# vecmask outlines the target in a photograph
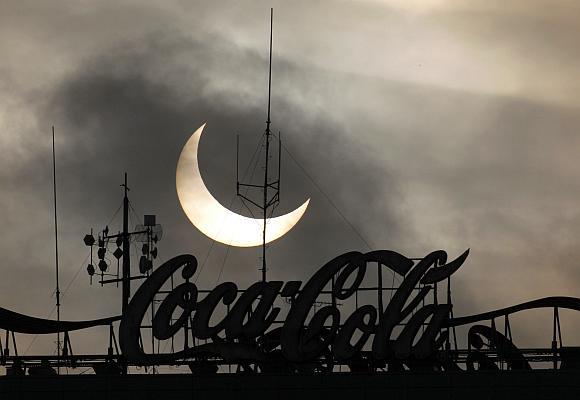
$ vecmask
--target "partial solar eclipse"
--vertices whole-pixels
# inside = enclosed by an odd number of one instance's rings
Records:
[[[199,143],[205,124],[203,124],[190,138],[183,148],[177,164],[176,179],[177,194],[182,208],[193,225],[204,234],[214,240],[231,246],[242,247],[258,246],[262,244],[263,226],[263,219],[247,217],[233,212],[218,202],[208,190],[203,181],[198,164],[198,151]],[[297,224],[307,209],[310,199],[308,199],[298,208],[291,212],[284,215],[267,219],[266,228],[266,243],[276,240],[285,234]]]

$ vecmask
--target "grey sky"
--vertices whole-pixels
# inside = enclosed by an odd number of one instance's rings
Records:
[[[235,134],[240,133],[245,154],[251,153],[264,127],[266,94],[268,7],[275,6],[273,128],[282,131],[287,147],[374,248],[389,248],[416,257],[442,247],[454,257],[470,246],[472,251],[467,263],[455,277],[456,316],[550,295],[577,296],[580,279],[577,267],[579,167],[580,55],[578,49],[580,6],[575,1],[414,1],[172,2],[0,1],[0,195],[4,278],[0,284],[0,306],[45,318],[52,308],[54,287],[50,153],[50,125],[56,124],[60,195],[62,283],[63,287],[82,269],[63,299],[63,316],[72,319],[98,317],[117,312],[119,300],[116,288],[89,287],[83,263],[87,252],[80,240],[90,227],[102,228],[120,204],[122,171],[129,172],[132,199],[139,214],[155,212],[167,231],[159,249],[163,259],[187,251],[204,260],[211,242],[189,224],[177,201],[174,185],[175,164],[183,143],[202,122],[208,122],[200,163],[210,190],[226,205],[235,190]],[[295,229],[270,247],[272,274],[278,279],[305,279],[324,262],[343,251],[367,249],[294,163],[285,157],[282,213],[313,197],[311,208]],[[214,245],[199,281],[213,287],[224,264],[223,278],[247,284],[258,278],[259,249],[231,249]],[[516,336],[519,344],[549,345],[549,322],[544,333],[531,318],[523,315]],[[565,316],[564,323],[577,331],[580,321],[576,315]],[[38,340],[36,350],[50,347],[50,340]]]

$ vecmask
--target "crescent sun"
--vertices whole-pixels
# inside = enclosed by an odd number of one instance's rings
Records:
[[[261,245],[263,232],[263,220],[251,218],[233,212],[219,203],[208,190],[203,181],[198,164],[198,153],[199,143],[205,124],[195,131],[183,148],[178,161],[176,175],[176,189],[181,206],[192,224],[204,234],[214,240],[229,245],[239,247],[249,247]],[[266,243],[276,240],[285,234],[297,224],[307,209],[310,199],[308,199],[297,209],[284,215],[267,219],[266,226]]]

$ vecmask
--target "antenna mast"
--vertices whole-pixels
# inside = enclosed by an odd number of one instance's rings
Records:
[[[123,188],[123,213],[122,230],[115,234],[110,233],[108,224],[98,236],[98,247],[97,254],[99,258],[98,267],[100,271],[101,278],[99,282],[101,286],[108,284],[122,285],[122,316],[127,317],[128,307],[131,296],[131,280],[146,279],[153,269],[153,261],[158,257],[157,243],[161,239],[163,232],[160,224],[156,224],[156,216],[151,214],[144,215],[144,223],[136,226],[134,231],[129,231],[129,213],[131,208],[128,196],[129,190],[126,171],[125,171],[123,184],[119,185]],[[139,269],[140,275],[131,275],[131,261],[130,246],[132,240],[143,243],[142,248],[142,254],[139,260]],[[86,246],[90,247],[90,253],[91,261],[87,268],[88,275],[92,278],[96,271],[93,262],[93,247],[96,241],[91,228],[91,233],[82,238]],[[116,245],[116,250],[110,252],[117,261],[117,273],[107,272],[109,265],[105,260],[109,244],[112,240]],[[109,355],[113,354],[113,341],[117,347],[111,324],[109,342]],[[128,374],[128,365],[126,360],[122,360],[120,365],[122,374]],[[155,315],[154,305],[156,301],[154,297],[151,306],[151,316]],[[155,353],[154,338],[152,333],[152,352]],[[121,276],[119,276],[119,265],[121,261]],[[65,335],[65,347],[68,339]],[[155,366],[152,373],[156,373]],[[148,327],[153,329],[153,324]]]
[[[262,255],[262,281],[266,283],[266,275],[267,271],[266,266],[266,237],[268,201],[268,176],[269,154],[270,125],[271,123],[270,117],[271,101],[271,82],[272,60],[272,48],[273,26],[273,8],[271,8],[269,54],[269,64],[268,87],[268,101],[267,112],[266,129],[265,133],[266,137],[265,158],[264,183],[263,192],[263,232]]]
[[[122,260],[122,315],[125,316],[129,301],[131,288],[130,281],[131,277],[130,268],[130,236],[128,227],[129,207],[128,193],[129,189],[127,185],[127,174],[125,171],[124,176],[124,183],[120,186],[124,188],[123,207],[123,221],[122,244],[122,249],[123,253]]]
[[[55,130],[53,125],[52,127],[52,150],[53,172],[53,189],[54,211],[54,221],[55,243],[55,257],[56,279],[56,300],[57,322],[60,326],[60,298],[59,275],[59,264],[58,241],[57,204],[57,194],[56,177],[55,154]],[[60,336],[60,332],[57,332],[57,358],[60,358],[61,348]],[[57,367],[58,374],[60,371],[60,366],[58,362]]]
[[[271,123],[271,97],[272,75],[272,54],[273,32],[273,8],[271,8],[270,19],[269,59],[268,86],[268,91],[267,114],[265,136],[265,155],[264,176],[263,185],[245,184],[239,182],[239,176],[237,182],[237,195],[253,204],[261,210],[263,218],[262,247],[262,265],[261,269],[263,282],[267,281],[266,246],[266,240],[268,212],[278,204],[280,198],[279,194],[280,188],[280,159],[278,166],[278,178],[270,183],[269,178],[270,136],[272,135],[270,127]],[[261,205],[240,192],[240,187],[257,188],[261,188],[263,196]],[[269,197],[271,191],[275,192]],[[238,153],[239,151],[239,139],[238,141]],[[279,138],[279,146],[281,145]]]

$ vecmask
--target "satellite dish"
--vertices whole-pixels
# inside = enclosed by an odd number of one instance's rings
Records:
[[[142,224],[138,224],[135,228],[134,232],[145,232],[131,235],[132,239],[137,242],[141,242],[143,243],[148,241],[148,236],[146,232],[148,230],[150,230],[150,239],[156,242],[162,239],[163,233],[163,229],[160,224],[156,224],[152,226],[146,226]]]

